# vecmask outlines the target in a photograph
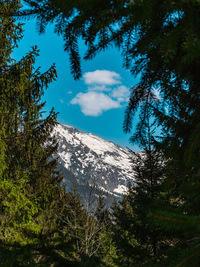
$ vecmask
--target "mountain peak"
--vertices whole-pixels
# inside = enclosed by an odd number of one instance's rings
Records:
[[[82,196],[88,193],[92,187],[96,194],[104,194],[109,201],[113,200],[113,198],[121,198],[123,193],[127,191],[129,183],[134,183],[134,172],[133,174],[131,159],[133,155],[129,150],[121,147],[111,142],[105,140],[91,133],[86,133],[79,130],[72,126],[59,124],[54,129],[54,133],[58,142],[58,158],[59,168],[64,177],[64,182],[68,190],[75,186]]]

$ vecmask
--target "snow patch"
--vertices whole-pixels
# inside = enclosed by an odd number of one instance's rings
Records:
[[[67,152],[67,154],[64,150],[63,152],[59,153],[59,155],[64,162],[64,164],[65,168],[69,168],[71,165],[71,153]]]
[[[118,185],[118,187],[113,190],[115,193],[121,194],[125,194],[128,190],[128,188],[126,186],[122,185]]]
[[[116,145],[108,141],[106,141],[90,133],[88,134],[80,132],[78,132],[75,134],[78,139],[82,141],[81,142],[97,154],[101,155],[107,152],[112,152],[110,153],[117,152]]]

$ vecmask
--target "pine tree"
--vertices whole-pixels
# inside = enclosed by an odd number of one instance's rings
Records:
[[[53,109],[46,119],[42,118],[42,109],[44,105],[41,102],[41,98],[44,92],[44,88],[57,76],[54,65],[45,73],[41,74],[39,69],[34,69],[35,58],[39,54],[36,47],[18,62],[11,58],[11,54],[13,50],[17,45],[17,41],[21,39],[22,33],[22,29],[20,24],[16,25],[14,16],[20,7],[20,1],[1,1],[0,25],[1,31],[0,38],[1,42],[0,59],[0,96],[1,100],[0,107],[0,122],[1,126],[0,135],[1,152],[0,163],[0,215],[1,219],[0,236],[1,249],[0,258],[2,266],[30,266],[36,264],[41,255],[41,250],[37,250],[38,256],[34,256],[37,247],[42,247],[43,239],[47,232],[51,231],[54,225],[53,212],[56,200],[54,197],[58,194],[60,178],[56,170],[56,160],[51,159],[57,147],[54,139],[51,135],[52,130],[56,123],[56,114]]]
[[[153,217],[149,216],[149,215],[154,208],[162,202],[166,205],[169,206],[167,194],[162,187],[166,178],[165,173],[165,165],[163,162],[162,154],[157,152],[154,148],[154,123],[150,121],[150,114],[148,114],[145,123],[141,124],[144,126],[141,131],[137,132],[132,140],[140,142],[140,145],[144,152],[133,153],[133,169],[135,176],[135,185],[130,185],[129,189],[122,202],[113,207],[114,213],[114,222],[113,227],[114,239],[116,244],[119,257],[117,258],[118,265],[127,266],[156,266],[162,264],[166,256],[166,249],[169,245],[170,240],[173,240],[173,236],[167,231],[153,220]]]
[[[16,42],[22,37],[22,33],[20,24],[16,25],[14,23],[14,19],[12,16],[8,16],[8,13],[13,14],[17,4],[13,1],[8,1],[4,3],[1,0],[0,4],[1,16],[0,27],[1,31],[0,36],[1,43],[0,56],[0,68],[1,78],[0,80],[1,84],[5,84],[6,77],[2,75],[7,68],[7,64],[12,62],[11,53],[16,45]],[[5,139],[5,123],[8,118],[9,110],[7,109],[7,105],[5,105],[6,101],[8,102],[7,95],[7,91],[1,89],[0,94],[0,98],[1,102],[0,107],[0,117],[1,115],[0,125],[0,176],[6,168],[5,155],[6,144]]]

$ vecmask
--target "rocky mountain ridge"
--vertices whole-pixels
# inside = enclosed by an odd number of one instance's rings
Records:
[[[68,190],[71,190],[74,186],[83,197],[89,194],[93,189],[95,195],[102,194],[111,202],[115,198],[120,199],[127,190],[129,183],[134,184],[134,173],[132,169],[131,157],[134,155],[129,150],[92,134],[83,132],[71,126],[59,124],[54,128],[54,135],[55,135],[59,145],[57,155],[59,159],[58,162],[60,170],[64,177],[64,182]]]

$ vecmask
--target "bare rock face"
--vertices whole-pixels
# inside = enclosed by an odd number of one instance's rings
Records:
[[[103,194],[106,198],[109,205],[115,198],[120,199],[127,190],[128,185],[134,183],[134,173],[132,169],[132,165],[131,160],[134,156],[129,150],[121,147],[111,142],[104,140],[101,138],[90,133],[84,133],[71,126],[59,124],[54,128],[54,135],[55,135],[59,145],[57,154],[59,165],[58,167],[64,177],[64,183],[69,191],[74,187],[76,188],[83,198],[92,193],[96,195]]]

